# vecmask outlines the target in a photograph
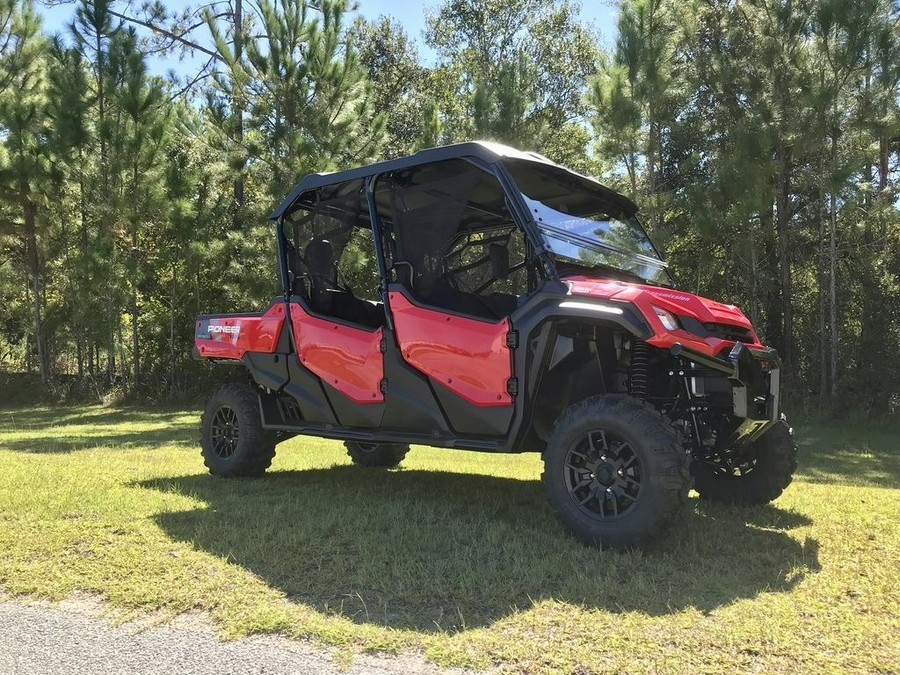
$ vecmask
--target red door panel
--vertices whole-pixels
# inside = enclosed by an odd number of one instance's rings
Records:
[[[290,308],[293,336],[300,361],[307,368],[353,401],[359,403],[372,403],[383,402],[384,397],[381,391],[381,382],[383,378],[383,357],[380,346],[384,330],[369,331],[330,321],[309,314],[298,303],[291,303]]]
[[[507,383],[512,374],[510,352],[505,340],[510,327],[508,319],[495,323],[471,319],[413,305],[401,292],[390,292],[390,306],[399,347],[405,360],[416,369],[432,378],[470,403],[481,407],[511,405],[512,400],[507,390]]]
[[[201,357],[221,359],[241,359],[246,352],[274,353],[280,336],[285,317],[285,306],[281,303],[275,303],[262,314],[207,316],[200,317],[197,321],[195,331],[195,347]]]

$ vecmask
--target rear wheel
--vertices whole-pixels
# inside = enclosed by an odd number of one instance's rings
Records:
[[[237,384],[227,384],[218,390],[208,401],[201,419],[201,443],[204,462],[211,474],[226,477],[261,476],[270,465],[275,454],[276,436],[263,429],[261,422],[257,394],[250,386]]]
[[[366,443],[354,441],[346,441],[345,445],[347,452],[354,464],[366,467],[394,468],[400,464],[409,450],[409,446],[404,444],[384,444]]]
[[[594,396],[571,406],[561,415],[544,454],[543,480],[549,501],[559,517],[579,539],[589,544],[618,549],[642,546],[661,534],[675,518],[686,501],[690,480],[686,467],[686,456],[675,431],[663,416],[649,405],[631,397],[621,395]]]
[[[731,504],[756,505],[764,504],[776,499],[791,482],[797,466],[797,449],[790,427],[782,419],[741,453],[741,459],[732,458],[729,454],[728,460],[695,461],[691,465],[691,472],[694,477],[694,488],[702,499]]]

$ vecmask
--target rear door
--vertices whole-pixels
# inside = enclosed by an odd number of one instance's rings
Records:
[[[298,359],[302,365],[320,377],[322,381],[348,399],[357,404],[381,403],[385,399],[380,387],[384,376],[381,342],[383,338],[383,328],[371,329],[314,315],[298,301],[290,304],[292,331]]]
[[[379,292],[381,281],[374,252],[374,242],[362,180],[357,180],[325,187],[299,196],[285,220],[293,245],[290,255],[289,274],[291,286],[289,307],[291,334],[296,351],[291,369],[291,380],[297,384],[293,392],[295,397],[318,396],[334,416],[320,415],[319,421],[350,428],[380,428],[384,411],[384,360],[382,349],[386,316]]]

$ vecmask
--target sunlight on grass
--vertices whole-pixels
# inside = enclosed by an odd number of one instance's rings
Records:
[[[298,437],[279,446],[272,472],[264,479],[225,481],[206,475],[196,446],[197,412],[92,408],[0,410],[0,584],[7,593],[60,599],[77,589],[98,593],[118,608],[176,613],[192,609],[208,610],[226,637],[271,630],[355,649],[422,650],[439,664],[484,667],[501,663],[514,672],[681,671],[890,671],[900,660],[894,636],[900,628],[897,571],[900,507],[898,452],[887,429],[800,429],[802,473],[776,504],[754,509],[729,508],[697,503],[652,552],[617,554],[588,549],[574,541],[552,517],[538,480],[542,466],[537,455],[503,456],[414,447],[400,471],[364,470],[351,466],[339,443]]]

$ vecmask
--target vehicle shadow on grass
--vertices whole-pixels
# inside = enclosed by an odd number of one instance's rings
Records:
[[[181,410],[149,410],[141,408],[109,408],[95,407],[13,409],[0,411],[0,449],[32,453],[65,453],[99,447],[151,447],[197,444],[199,414]]]
[[[817,542],[807,536],[802,543],[785,532],[811,523],[806,517],[771,506],[748,509],[720,508],[694,501],[682,520],[649,552],[604,552],[581,545],[565,532],[546,504],[541,483],[481,475],[420,471],[380,471],[341,466],[328,469],[274,472],[263,479],[226,481],[200,474],[142,482],[139,487],[187,494],[208,504],[204,509],[157,514],[157,522],[171,538],[236,563],[295,600],[328,614],[339,614],[355,621],[426,632],[463,630],[486,625],[545,601],[569,603],[582,608],[664,615],[692,607],[704,612],[764,592],[785,592],[819,568]]]

